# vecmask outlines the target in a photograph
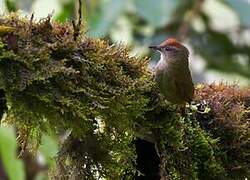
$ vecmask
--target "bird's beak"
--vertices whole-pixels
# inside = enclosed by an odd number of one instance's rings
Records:
[[[161,51],[161,47],[157,45],[152,45],[148,47],[155,50]]]

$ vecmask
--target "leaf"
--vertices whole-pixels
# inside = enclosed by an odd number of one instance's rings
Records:
[[[10,180],[24,180],[25,178],[23,162],[22,161],[17,159],[16,156],[17,143],[16,142],[14,130],[13,128],[1,127],[0,128],[0,156],[2,160],[7,173]]]
[[[232,9],[236,11],[236,12],[239,16],[242,23],[246,26],[250,26],[250,2],[246,0],[226,0],[226,1]]]
[[[88,34],[91,36],[96,37],[100,37],[106,35],[111,26],[116,20],[126,7],[127,1],[123,0],[112,0],[107,3],[102,4],[100,7],[101,9],[97,12],[96,10],[96,13],[93,13],[94,15],[90,17],[88,22],[89,24],[89,30]]]
[[[44,134],[42,137],[42,143],[39,149],[41,151],[45,158],[47,162],[50,166],[53,166],[53,163],[55,163],[54,158],[54,156],[55,158],[58,152],[58,145],[55,139],[52,137],[48,135]]]
[[[152,0],[134,0],[134,3],[136,7],[138,14],[152,25],[157,27],[161,27],[165,25],[171,20],[171,16],[180,1],[178,0],[156,0],[158,1]]]
[[[5,5],[7,8],[9,12],[16,12],[17,11],[16,2],[12,0],[5,0]]]
[[[73,17],[74,15],[74,1],[65,1],[67,2],[62,2],[62,9],[58,15],[56,16],[56,20],[61,21],[59,22],[64,22]]]

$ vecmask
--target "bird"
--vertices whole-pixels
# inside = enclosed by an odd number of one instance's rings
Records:
[[[171,103],[184,106],[185,108],[186,103],[191,103],[194,96],[194,86],[191,74],[189,67],[189,52],[187,48],[177,40],[174,38],[169,38],[158,45],[152,45],[148,47],[152,49],[159,51],[161,55],[161,57],[154,69],[155,79],[157,85],[158,85],[160,92],[165,98],[165,99]]]

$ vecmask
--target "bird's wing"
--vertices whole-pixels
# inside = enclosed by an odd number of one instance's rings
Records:
[[[192,77],[191,76],[190,71],[187,72],[183,75],[177,78],[175,78],[175,84],[177,92],[180,95],[181,99],[182,99],[187,102],[191,102],[193,98],[194,94],[194,86],[192,81]]]

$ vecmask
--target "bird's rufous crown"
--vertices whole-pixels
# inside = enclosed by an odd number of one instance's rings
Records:
[[[170,38],[168,39],[167,39],[160,44],[161,47],[170,46],[174,46],[179,48],[183,45],[174,38]]]

